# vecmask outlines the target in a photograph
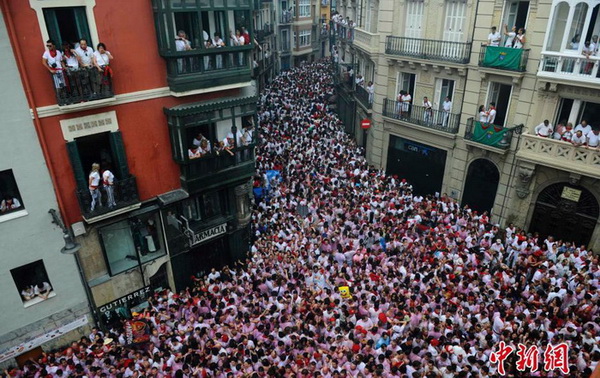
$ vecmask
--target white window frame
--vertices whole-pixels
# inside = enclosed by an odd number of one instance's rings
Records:
[[[299,17],[302,18],[311,17],[311,1],[309,0],[299,0]]]
[[[594,8],[600,4],[593,0],[584,1],[578,0],[554,0],[552,3],[543,45],[543,52],[556,53],[554,54],[580,55],[584,46],[584,38],[583,34],[586,33],[589,28]],[[559,4],[565,2],[569,7],[569,13],[567,17],[567,21],[565,27],[565,31],[561,43],[560,51],[550,51],[547,49],[549,43],[550,31],[554,26],[554,17]],[[573,22],[574,15],[576,6],[582,3],[587,4],[588,9],[586,15],[580,38],[579,46],[577,50],[567,49],[566,47],[569,40],[569,36]]]
[[[301,30],[298,35],[298,43],[299,43],[298,47],[306,47],[311,45],[311,30]]]
[[[73,7],[85,7],[87,20],[91,39],[96,43],[100,42],[98,35],[96,22],[95,19],[93,9],[96,5],[96,0],[29,0],[30,7],[35,11],[38,21],[44,46],[49,37],[43,11],[43,9],[48,8]]]

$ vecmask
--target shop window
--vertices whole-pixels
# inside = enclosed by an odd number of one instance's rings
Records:
[[[99,229],[100,236],[104,251],[111,275],[115,275],[134,268],[159,257],[166,253],[160,230],[161,230],[158,213],[152,213],[135,216]]]
[[[43,262],[43,260],[39,260],[11,270],[11,274],[15,283],[17,289],[25,308],[46,300],[55,296],[54,288],[51,284]]]
[[[12,171],[13,170],[8,170],[0,171],[0,216],[16,211],[23,210],[24,206]]]
[[[74,48],[78,43],[82,37],[87,40],[89,46],[94,46],[93,42],[99,42],[91,40],[90,31],[88,24],[85,7],[62,7],[58,8],[44,8],[43,13],[49,38],[55,41],[56,45],[60,47],[63,42],[69,42]]]
[[[212,192],[192,198],[183,201],[180,214],[189,222],[189,226],[193,227],[197,222],[209,220],[214,217],[222,215],[224,213],[223,198],[224,196],[222,192]]]

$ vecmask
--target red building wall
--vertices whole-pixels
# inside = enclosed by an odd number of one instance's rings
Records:
[[[180,173],[179,166],[173,161],[166,117],[163,112],[163,107],[171,107],[179,104],[237,95],[239,90],[231,90],[178,98],[170,96],[119,105],[106,106],[90,110],[40,118],[44,140],[48,147],[51,164],[55,172],[56,194],[62,198],[66,220],[69,224],[81,220],[81,214],[75,193],[76,184],[59,121],[114,110],[117,114],[119,129],[122,134],[131,174],[136,176],[140,200],[146,200],[180,187],[179,177]],[[145,90],[167,87],[165,62],[158,52],[151,2],[147,0],[97,0],[94,13],[99,38],[115,58],[111,63],[114,73],[113,79],[114,91],[116,95]],[[16,30],[11,43],[23,55],[23,65],[20,72],[25,73],[32,89],[33,109],[57,104],[50,77],[42,64],[42,55],[45,49],[36,13],[30,6],[28,0],[6,1],[8,12],[3,17],[11,18]],[[84,167],[86,174],[89,167]]]

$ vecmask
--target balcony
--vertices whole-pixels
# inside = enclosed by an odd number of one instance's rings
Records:
[[[577,147],[568,142],[546,138],[539,137],[535,135],[522,134],[523,142],[517,153],[519,159],[546,166],[591,177],[600,178],[600,154],[597,149],[588,149],[584,147]]]
[[[510,148],[513,135],[515,131],[520,132],[523,126],[521,125],[510,128],[506,128],[502,126],[476,121],[472,117],[467,120],[465,133],[464,137],[467,144],[495,152],[503,154]]]
[[[407,112],[402,108],[402,104],[394,100],[386,99],[384,103],[383,116],[403,121],[430,129],[452,134],[456,134],[458,132],[460,120],[460,114],[448,113],[434,109],[428,110],[422,106],[410,105]]]
[[[101,206],[96,205],[94,211],[91,211],[91,204],[92,200],[89,190],[84,190],[78,189],[76,193],[83,218],[89,223],[93,223],[140,207],[141,204],[139,199],[137,185],[135,176],[130,176],[124,179],[114,181],[114,195],[116,206],[111,208],[107,207],[107,193],[101,185],[99,189],[101,196]]]
[[[265,24],[262,29],[256,30],[255,33],[257,41],[260,43],[264,42],[266,38],[274,34],[273,28],[270,24]]]
[[[463,64],[468,64],[471,50],[471,42],[455,42],[435,40],[402,37],[390,36],[386,36],[386,54],[391,55],[410,57],[420,59]]]
[[[479,57],[479,66],[482,67],[492,68],[501,70],[521,72],[525,73],[530,49],[520,49],[501,47],[482,45]]]
[[[286,10],[282,11],[280,19],[280,25],[287,25],[292,23],[294,18],[292,13],[289,11],[284,11]]]
[[[354,37],[354,28],[352,27],[331,21],[330,23],[330,27],[333,32],[333,36],[343,42],[352,42]]]
[[[371,54],[376,54],[379,50],[379,41],[380,41],[378,33],[371,33],[363,29],[355,28],[354,31],[354,37],[353,42],[354,46],[359,48]]]
[[[231,151],[233,155],[223,150],[219,155],[215,153],[208,154],[200,158],[188,160],[187,164],[181,164],[181,180],[182,188],[191,193],[209,188],[223,185],[227,183],[244,179],[248,179],[254,175],[255,171],[254,155],[255,145],[251,145],[236,148]]]
[[[357,85],[355,87],[355,96],[359,103],[363,105],[363,107],[369,110],[372,109],[373,101],[373,95],[369,94],[369,93],[363,86]]]
[[[537,76],[549,79],[563,79],[572,82],[578,82],[586,86],[590,84],[600,84],[600,58],[592,55],[588,59],[584,56],[574,56],[569,54],[565,54],[548,52],[543,52],[540,63],[540,67]]]
[[[76,71],[68,70],[64,70],[50,75],[51,84],[55,91],[57,103],[60,107],[84,103],[91,101],[106,99],[114,97],[111,75],[101,72],[95,69],[81,69]]]
[[[167,60],[167,79],[169,86],[173,92],[183,92],[231,84],[247,82],[251,80],[250,55],[253,45],[247,45],[236,47],[227,47],[163,53],[162,56]]]

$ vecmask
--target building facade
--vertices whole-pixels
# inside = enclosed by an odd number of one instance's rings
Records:
[[[5,90],[9,93],[0,104],[3,117],[3,132],[6,137],[0,139],[1,158],[0,163],[0,222],[2,270],[0,281],[0,291],[3,303],[0,313],[0,366],[15,365],[15,357],[20,364],[43,348],[53,348],[59,344],[89,334],[93,321],[76,260],[72,255],[60,253],[64,245],[61,228],[53,224],[49,210],[58,208],[52,181],[44,159],[43,148],[40,144],[27,102],[25,91],[19,78],[16,62],[8,37],[8,30],[4,17],[0,14],[0,52],[4,58],[4,64],[0,74]]]
[[[256,46],[254,3],[242,0],[226,2],[215,0],[123,1],[67,0],[30,0],[21,2],[3,1],[3,14],[15,27],[9,38],[16,55],[23,57],[17,63],[21,79],[31,86],[30,109],[35,121],[40,123],[39,137],[48,147],[48,163],[64,220],[81,247],[78,253],[95,320],[103,328],[131,314],[150,295],[161,288],[184,289],[193,281],[192,277],[245,258],[249,243],[251,178],[254,174],[255,117],[258,87],[252,77],[253,56]],[[59,46],[69,42],[84,63],[93,55],[81,39],[96,52],[101,42],[111,54],[96,54],[93,68],[64,67],[63,71],[50,73],[40,60],[49,39]]]
[[[276,19],[273,1],[254,0],[253,16],[256,43],[258,44],[253,53],[253,78],[256,80],[259,92],[273,79],[275,72],[275,56],[277,52],[275,40]]]
[[[337,49],[338,110],[348,129],[366,147],[368,159],[374,164],[411,181],[417,193],[447,194],[479,212],[488,211],[496,223],[520,225],[530,231],[597,248],[600,229],[598,225],[600,161],[599,150],[536,135],[535,127],[547,119],[554,126],[571,122],[575,128],[584,121],[596,128],[600,126],[595,110],[600,88],[596,47],[599,32],[596,19],[599,2],[521,1],[415,1],[373,1],[340,3],[337,8],[344,17],[349,17],[356,25],[352,30],[342,25],[333,25],[332,42]],[[513,26],[526,30],[523,48],[505,47]],[[488,112],[492,102],[496,118],[491,122],[482,119],[481,106]],[[374,81],[374,95],[370,97],[365,84],[357,85],[358,74],[365,82]],[[493,26],[500,32],[498,46],[489,46]],[[401,90],[411,95],[410,105],[404,105],[399,97]],[[359,127],[364,119],[372,120],[372,126],[367,132]]]

